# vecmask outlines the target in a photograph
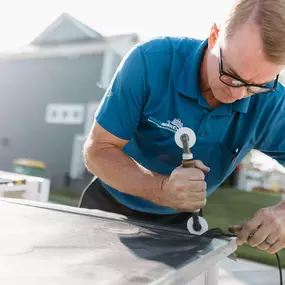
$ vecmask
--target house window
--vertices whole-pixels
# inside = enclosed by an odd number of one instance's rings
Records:
[[[82,104],[48,104],[46,110],[46,118],[45,118],[47,123],[58,124],[82,124],[84,121],[84,105]]]

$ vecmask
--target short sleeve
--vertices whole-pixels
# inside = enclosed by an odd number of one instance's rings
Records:
[[[122,139],[129,140],[135,131],[141,119],[144,104],[147,92],[146,73],[145,59],[139,46],[134,46],[124,58],[117,69],[111,82],[107,90],[106,91],[95,116],[96,121],[105,129],[114,135]]]
[[[279,163],[285,167],[285,136],[284,138],[285,130],[285,102],[284,97],[276,106],[272,108],[268,119],[266,124],[264,124],[264,131],[260,137],[259,142],[257,149],[274,159]]]

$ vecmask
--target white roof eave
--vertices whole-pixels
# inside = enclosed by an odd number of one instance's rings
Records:
[[[0,53],[0,61],[20,60],[33,59],[47,58],[64,57],[68,57],[84,55],[101,54],[109,47],[109,44],[100,42],[101,43],[81,44],[77,44],[67,45],[39,47],[35,46],[30,46],[17,50],[4,52]]]

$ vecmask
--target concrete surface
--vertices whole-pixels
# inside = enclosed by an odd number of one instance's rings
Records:
[[[280,285],[279,272],[278,267],[269,266],[253,262],[240,259],[236,262],[227,258],[220,262],[220,267],[219,274],[220,278],[219,285]],[[283,276],[283,281],[285,276],[285,269],[282,270]]]

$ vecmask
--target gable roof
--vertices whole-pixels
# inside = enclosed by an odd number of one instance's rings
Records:
[[[3,52],[0,52],[0,62],[4,61],[47,58],[64,57],[70,57],[84,55],[102,54],[109,51],[113,52],[122,57],[129,51],[131,47],[138,43],[139,39],[138,35],[134,33],[114,35],[104,37],[99,33],[85,25],[66,13],[63,13],[37,37],[26,46]],[[70,37],[69,29],[60,29],[66,23],[72,25],[67,28],[73,27],[79,33],[80,37]],[[54,34],[62,36],[56,38]]]
[[[62,44],[76,42],[84,42],[88,41],[95,42],[101,42],[105,41],[104,37],[100,34],[68,14],[67,13],[63,13],[50,25],[38,36],[29,44],[34,45],[40,46],[45,45]]]

